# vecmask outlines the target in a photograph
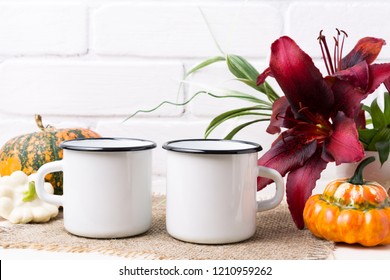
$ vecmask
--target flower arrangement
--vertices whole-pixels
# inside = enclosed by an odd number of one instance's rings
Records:
[[[355,46],[347,55],[343,57],[343,46],[347,33],[338,29],[332,56],[325,37],[321,31],[318,38],[328,75],[323,76],[309,55],[302,50],[292,38],[284,36],[272,43],[269,67],[260,73],[245,59],[236,55],[217,56],[204,61],[189,71],[187,76],[216,62],[225,61],[231,73],[241,82],[262,93],[266,100],[250,94],[234,91],[226,91],[219,94],[207,91],[200,91],[184,103],[175,105],[185,105],[199,94],[207,94],[216,98],[232,98],[249,100],[255,105],[229,111],[219,115],[211,121],[205,133],[206,138],[220,124],[230,119],[243,116],[256,116],[255,120],[238,125],[225,138],[230,139],[242,129],[259,121],[270,121],[266,132],[279,135],[268,150],[258,160],[259,165],[273,168],[280,172],[282,176],[287,176],[286,187],[287,202],[294,222],[299,229],[304,228],[303,211],[306,201],[311,195],[317,181],[329,162],[340,164],[360,161],[364,155],[364,139],[375,134],[365,128],[366,121],[362,101],[383,83],[390,87],[390,63],[379,64],[373,63],[376,59],[385,43],[383,39],[368,37],[360,39]],[[274,78],[285,95],[280,97],[266,81],[267,78]],[[258,191],[272,182],[264,178],[258,178]],[[375,132],[378,132],[376,109],[371,109]],[[389,150],[389,142],[374,146],[380,150]],[[166,103],[175,104],[166,101],[149,111],[139,111],[135,113],[152,111]],[[386,123],[386,137],[390,136]]]
[[[267,130],[270,133],[280,133],[282,128],[286,128],[275,141],[270,149],[259,160],[257,164],[275,168],[284,176],[288,174],[286,186],[287,200],[292,217],[298,228],[304,228],[302,215],[305,204],[322,172],[330,161],[337,164],[360,161],[364,155],[364,149],[358,135],[358,128],[364,127],[365,122],[361,102],[390,76],[390,63],[382,64],[373,64],[385,41],[377,38],[367,37],[360,39],[353,49],[346,56],[342,57],[343,42],[346,34],[338,30],[333,57],[331,55],[324,36],[320,33],[319,39],[328,75],[324,77],[315,66],[311,58],[289,37],[281,37],[272,44],[270,66],[258,77],[257,84],[261,84],[269,76],[275,77],[285,95],[274,102],[270,125]],[[270,182],[264,179],[258,179],[258,190],[263,188]],[[344,35],[341,43],[338,37]]]

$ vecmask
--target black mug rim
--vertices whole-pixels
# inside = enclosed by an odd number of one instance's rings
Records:
[[[162,148],[169,151],[184,153],[205,154],[239,154],[256,153],[262,150],[262,147],[258,144],[253,142],[242,140],[238,140],[216,139],[179,139],[177,140],[172,140],[167,142],[163,144]],[[253,147],[248,148],[226,149],[203,149],[199,148],[179,147],[172,145],[181,142],[225,142],[245,144]]]
[[[157,147],[156,143],[150,140],[136,138],[114,137],[101,137],[97,138],[80,138],[69,140],[64,141],[60,143],[59,147],[68,150],[78,151],[97,152],[116,152],[135,151],[139,151],[153,149]],[[76,145],[78,146],[69,145],[70,143],[88,141],[100,141],[102,140],[126,141],[134,141],[145,142],[145,145],[129,146],[110,146],[106,147],[102,146],[98,146]]]

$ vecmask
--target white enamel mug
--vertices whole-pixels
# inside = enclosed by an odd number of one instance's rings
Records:
[[[220,244],[238,242],[250,238],[256,232],[256,213],[274,208],[282,201],[284,194],[284,184],[281,175],[275,170],[257,165],[257,152],[261,150],[261,145],[244,141],[206,139],[188,139],[167,142],[162,147],[167,150],[167,177],[166,224],[168,233],[174,238],[189,242],[205,244]],[[257,176],[270,178],[275,182],[276,188],[275,194],[271,199],[256,201],[257,185]]]
[[[65,141],[60,144],[64,152],[62,160],[45,164],[38,170],[36,180],[36,188],[38,196],[43,200],[50,203],[63,206],[64,224],[65,229],[71,233],[76,235],[94,238],[114,238],[132,236],[145,232],[150,228],[152,216],[151,209],[152,151],[157,146],[154,142],[146,140],[125,138],[97,138],[93,139],[80,139]],[[49,173],[63,171],[63,196],[51,195],[44,191],[43,185],[45,176]]]

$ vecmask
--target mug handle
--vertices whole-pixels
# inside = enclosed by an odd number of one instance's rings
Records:
[[[37,194],[40,199],[47,202],[58,206],[62,206],[63,205],[63,201],[62,197],[63,196],[50,194],[44,190],[44,188],[45,176],[50,173],[61,171],[63,170],[62,160],[58,160],[60,161],[55,161],[47,163],[41,166],[38,170],[36,176],[35,185]]]
[[[283,199],[285,190],[284,188],[284,184],[283,179],[279,172],[271,168],[266,167],[262,166],[258,166],[258,176],[261,177],[265,177],[270,179],[274,181],[276,186],[276,190],[275,194],[272,198],[265,200],[257,201],[257,212],[260,212],[272,209],[279,205]]]

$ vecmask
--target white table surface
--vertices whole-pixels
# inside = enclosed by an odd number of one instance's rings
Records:
[[[88,260],[107,260],[124,259],[124,258],[96,253],[73,253],[55,252],[43,251],[28,249],[5,249],[0,247],[0,260],[7,259],[13,260],[22,259],[36,259],[59,260],[73,260],[77,259]],[[340,260],[390,260],[390,245],[371,247],[367,248],[359,245],[337,244],[335,250],[329,259]],[[165,193],[165,179],[162,177],[156,177],[153,181],[153,191],[156,193]],[[272,195],[273,190],[271,189],[262,191],[262,195],[267,196]],[[9,223],[0,218],[0,224]],[[321,189],[315,189],[314,192],[321,192]]]

